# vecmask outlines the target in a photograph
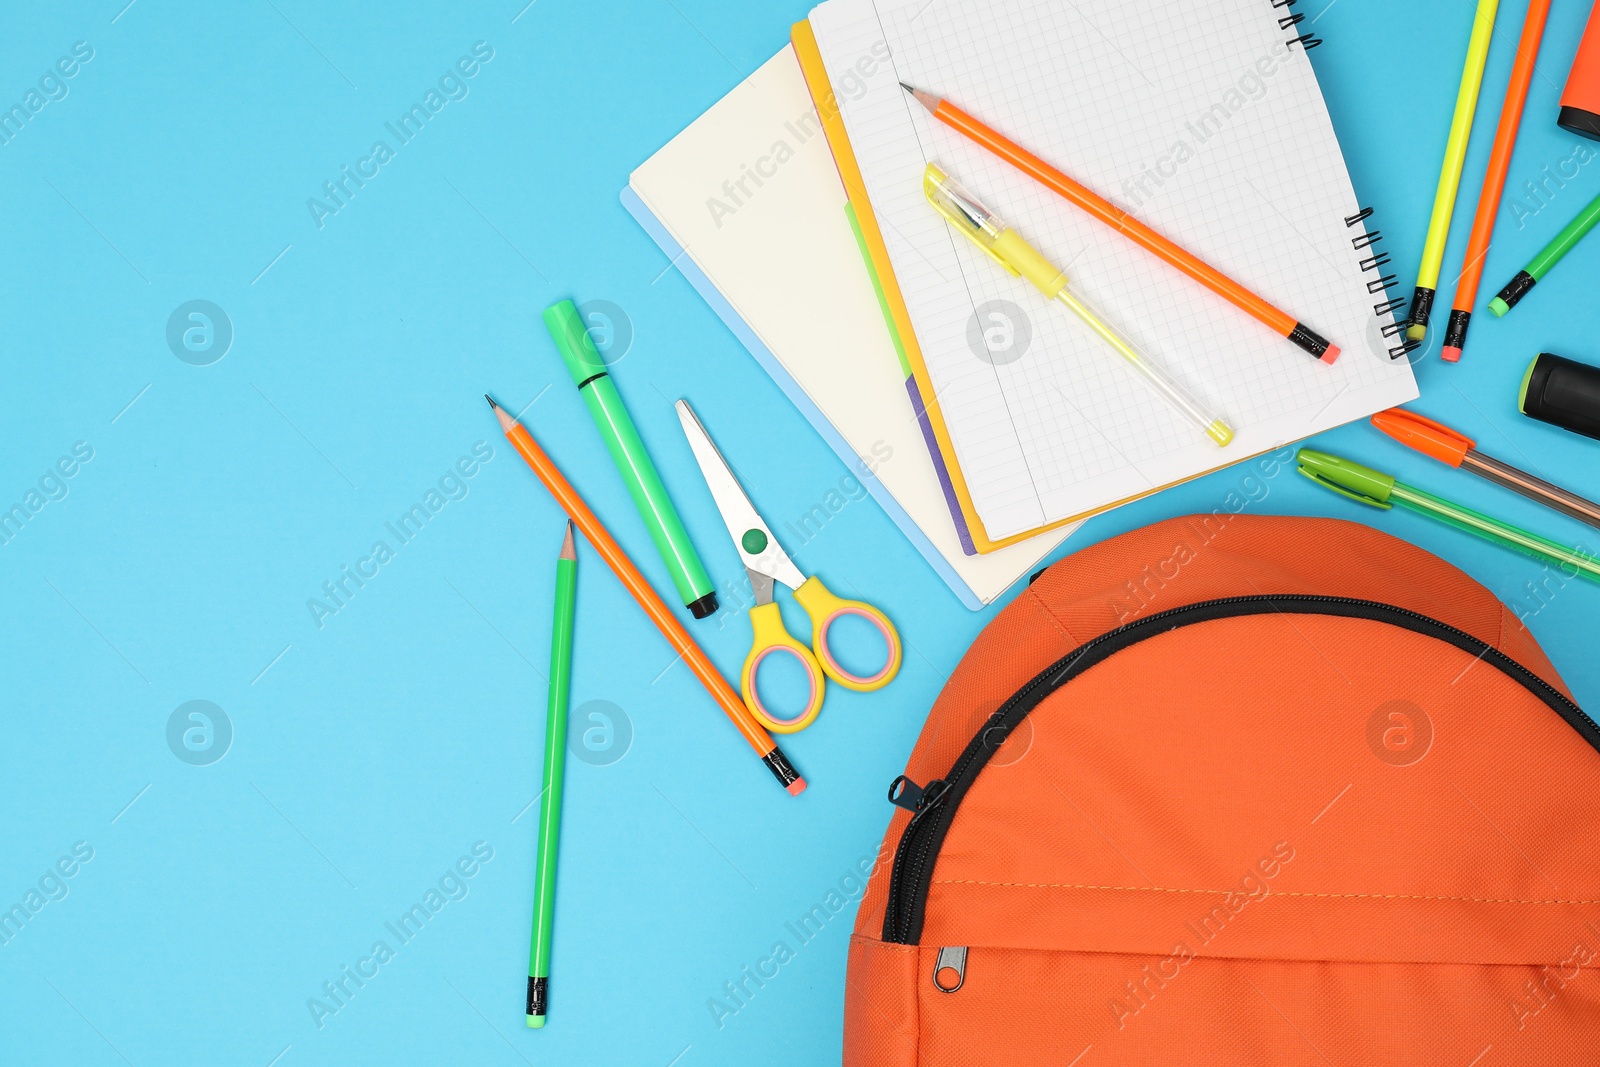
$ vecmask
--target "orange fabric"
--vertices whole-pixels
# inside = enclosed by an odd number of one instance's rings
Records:
[[[846,1067],[973,1064],[1481,1064],[1600,1060],[1600,753],[1520,682],[1439,639],[1373,620],[1272,612],[1170,629],[1118,652],[1056,690],[1025,718],[960,800],[934,867],[918,946],[881,942],[892,858],[910,815],[897,810],[859,914],[850,954],[845,1041]],[[982,633],[937,701],[905,772],[920,785],[944,776],[992,711],[1059,657],[1124,623],[1168,609],[1230,596],[1307,594],[1373,600],[1429,616],[1489,643],[1566,693],[1527,630],[1489,592],[1440,559],[1362,525],[1321,519],[1206,516],[1168,521],[1083,550],[1050,568]],[[943,945],[968,948],[964,985],[952,994],[933,987],[934,960]],[[1392,728],[1406,728],[1414,748],[1392,747]]]

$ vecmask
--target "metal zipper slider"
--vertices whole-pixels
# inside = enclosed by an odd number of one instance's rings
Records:
[[[933,975],[933,985],[943,993],[953,993],[961,988],[964,983],[964,975],[968,950],[965,946],[941,947],[938,954]]]

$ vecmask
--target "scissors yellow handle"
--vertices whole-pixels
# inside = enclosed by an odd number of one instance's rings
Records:
[[[786,630],[776,602],[755,606],[750,613],[754,640],[741,675],[741,689],[747,705],[762,724],[773,732],[792,733],[811,725],[822,706],[827,678],[856,691],[872,691],[883,687],[895,677],[902,662],[902,646],[897,631],[884,614],[869,604],[837,597],[814,576],[806,579],[794,594],[813,622],[812,645],[809,649]],[[806,675],[810,690],[804,709],[798,716],[785,718],[775,714],[761,702],[756,683],[759,668],[768,655],[785,652],[798,660]],[[853,675],[832,653],[829,643],[830,627],[841,618],[852,615],[864,619],[877,629],[886,643],[885,666],[869,676]]]
[[[812,646],[823,670],[829,678],[848,688],[858,691],[874,691],[888,684],[896,676],[902,660],[902,647],[897,631],[885,615],[875,607],[860,601],[840,598],[827,589],[817,577],[811,575],[795,592],[795,598],[807,612],[813,623]],[[832,625],[841,618],[851,615],[861,618],[873,625],[885,640],[886,658],[883,668],[869,676],[858,676],[845,669],[831,653],[828,634]]]
[[[750,615],[753,633],[753,642],[741,673],[741,692],[753,715],[768,729],[780,733],[793,733],[805,728],[814,721],[823,703],[826,679],[812,651],[793,637],[784,626],[778,604],[771,602],[751,608]],[[768,655],[781,652],[789,654],[798,660],[806,675],[810,690],[804,710],[797,717],[784,718],[772,713],[761,701],[756,682],[757,672]]]

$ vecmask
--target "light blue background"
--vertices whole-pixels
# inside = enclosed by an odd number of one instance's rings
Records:
[[[800,801],[781,794],[593,553],[583,546],[574,705],[611,700],[632,720],[632,749],[610,766],[569,762],[550,1028],[527,1032],[521,1014],[539,762],[557,510],[499,436],[481,393],[521,409],[542,440],[663,591],[667,581],[536,316],[562,296],[616,302],[635,331],[617,380],[719,583],[739,571],[666,400],[689,395],[776,527],[814,506],[847,472],[616,201],[631,170],[780,47],[807,5],[680,0],[315,4],[302,0],[106,0],[7,7],[0,23],[0,103],[8,107],[80,39],[95,55],[0,152],[1,505],[10,506],[81,440],[94,455],[0,552],[5,595],[0,673],[0,908],[20,900],[76,841],[94,855],[0,952],[0,1061],[67,1064],[714,1064],[837,1061],[850,907],[803,947],[787,929],[875,850],[890,811],[883,798],[947,673],[990,615],[963,610],[871,502],[850,503],[795,554],[802,565],[887,607],[909,646],[900,678],[879,696],[834,691],[818,724],[786,745],[813,785]],[[1360,195],[1373,205],[1409,296],[1470,22],[1469,3],[1335,0],[1317,18],[1314,59]],[[1596,238],[1573,254],[1504,322],[1480,313],[1462,366],[1419,357],[1423,410],[1477,436],[1486,451],[1598,496],[1597,444],[1519,417],[1514,392],[1528,358],[1547,348],[1597,363]],[[1281,473],[1249,509],[1359,519],[1430,548],[1527,610],[1539,566],[1410,515],[1366,512]],[[305,206],[453,64],[482,40],[494,58],[320,230]],[[1593,548],[1596,532],[1415,456],[1358,424],[1320,439],[1432,489]],[[479,440],[494,458],[320,630],[305,602],[360,557]],[[1513,192],[1577,144],[1553,119],[1587,5],[1557,0],[1511,178]],[[1583,704],[1600,704],[1593,587],[1570,583],[1528,622]],[[1442,326],[1525,4],[1503,4],[1436,319]],[[1523,228],[1504,210],[1483,287],[1485,300],[1600,187],[1597,161]],[[1173,515],[1219,508],[1246,476],[1233,469],[1091,521],[1069,549]],[[236,334],[220,363],[189,366],[167,348],[167,317],[191,298],[224,307]],[[165,740],[173,709],[196,698],[225,708],[235,734],[224,758],[206,767],[181,763]],[[408,945],[385,930],[480,840],[494,854]],[[382,938],[396,954],[318,1029],[306,1002]],[[796,957],[719,1029],[706,1003],[784,939]],[[693,629],[730,676],[744,655],[749,628],[736,609]]]

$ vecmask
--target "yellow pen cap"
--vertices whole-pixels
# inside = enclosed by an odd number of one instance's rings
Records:
[[[1068,284],[1067,275],[1026,242],[1013,230],[1007,229],[994,241],[993,252],[1003,257],[1015,273],[1019,273],[1038,288],[1047,298],[1054,299]]]
[[[1067,284],[1067,275],[1054,266],[992,212],[935,164],[928,164],[924,171],[923,190],[928,202],[958,230],[1011,274],[1023,276],[1046,296],[1053,299]]]

